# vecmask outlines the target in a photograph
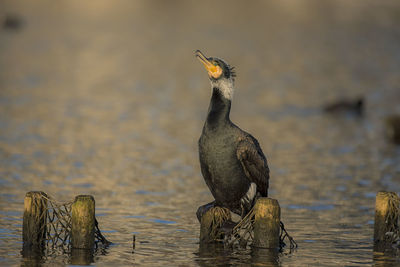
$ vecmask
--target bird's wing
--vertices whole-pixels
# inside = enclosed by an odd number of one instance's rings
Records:
[[[257,191],[261,193],[261,195],[265,197],[268,196],[269,176],[269,170],[267,160],[260,147],[257,140],[250,135],[244,138],[239,144],[236,153],[237,157],[241,163],[245,173],[249,180],[257,185]]]

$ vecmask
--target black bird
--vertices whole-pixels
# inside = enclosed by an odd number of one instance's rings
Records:
[[[7,14],[3,22],[3,28],[7,30],[12,30],[16,31],[23,27],[24,22],[19,16],[11,14]]]
[[[334,114],[345,113],[352,113],[359,116],[362,116],[364,112],[364,100],[361,96],[360,98],[354,99],[353,100],[349,99],[345,99],[339,100],[330,104],[326,105],[323,109],[325,112]]]
[[[269,170],[266,157],[263,153],[257,140],[250,134],[242,130],[232,122],[229,117],[234,88],[234,80],[235,74],[232,67],[222,60],[218,58],[206,58],[198,49],[195,54],[198,59],[204,64],[211,82],[212,94],[207,116],[199,142],[199,155],[202,174],[206,183],[215,199],[215,201],[200,207],[197,212],[197,216],[200,222],[203,214],[212,207],[217,206],[224,207],[243,217],[247,214],[254,204],[256,198],[260,196],[265,197],[268,195],[269,178]]]

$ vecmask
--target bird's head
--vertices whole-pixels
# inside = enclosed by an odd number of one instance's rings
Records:
[[[213,88],[216,88],[220,90],[227,99],[232,99],[233,93],[233,87],[234,79],[236,76],[235,72],[233,71],[234,67],[230,67],[226,62],[221,59],[213,57],[207,58],[199,49],[195,53],[196,56],[204,66],[206,69]]]
[[[226,79],[234,79],[235,76],[235,72],[233,71],[234,67],[230,67],[226,62],[221,59],[212,57],[208,58],[199,50],[198,49],[195,53],[196,57],[202,62],[206,69],[208,73],[210,80],[216,80],[225,78]]]

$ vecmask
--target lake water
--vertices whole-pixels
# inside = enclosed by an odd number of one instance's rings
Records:
[[[382,190],[400,192],[400,149],[385,140],[383,122],[384,117],[400,111],[400,3],[395,1],[242,1],[19,1],[6,0],[0,4],[0,20],[9,15],[21,20],[20,26],[2,27],[0,34],[0,265],[9,266],[21,265],[23,199],[27,191],[42,190],[62,202],[82,193],[95,196],[97,218],[105,236],[115,244],[95,254],[93,264],[97,266],[205,266],[226,265],[245,266],[251,264],[263,266],[385,266],[400,264],[398,258],[374,254],[372,250],[375,194]],[[197,145],[208,107],[211,90],[205,70],[194,56],[195,49],[201,49],[206,55],[221,57],[237,69],[235,96],[230,119],[258,139],[268,159],[271,171],[270,196],[278,200],[282,209],[282,221],[299,246],[297,250],[272,256],[263,250],[198,248],[199,225],[195,214],[197,207],[211,201],[212,197],[200,173]],[[366,105],[363,118],[350,113],[328,114],[321,111],[322,106],[338,99],[363,97]],[[43,259],[47,266],[71,264],[68,254]],[[136,248],[132,254],[132,234],[136,234]]]

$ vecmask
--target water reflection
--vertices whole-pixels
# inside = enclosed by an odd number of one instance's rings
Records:
[[[400,259],[398,253],[393,252],[393,253],[374,252],[373,255],[373,262],[375,267],[392,267],[399,266],[400,264]]]
[[[23,246],[21,253],[22,254],[21,267],[32,267],[41,266],[43,265],[41,264],[45,262],[45,257],[44,248],[40,248],[30,247]]]
[[[273,249],[253,248],[252,247],[251,259],[251,263],[257,266],[270,266],[272,267],[277,266],[281,266],[280,261],[280,255],[278,251],[279,250]]]
[[[233,248],[224,247],[224,245],[220,243],[211,243],[207,244],[200,244],[198,254],[197,252],[198,258],[196,261],[200,266],[224,266],[246,264],[257,266],[270,266],[272,267],[281,266],[280,258],[282,254],[276,249],[271,249],[255,248],[255,247],[244,249],[246,248],[238,249],[240,248],[231,249]]]
[[[71,256],[70,261],[72,265],[89,265],[94,262],[93,251],[94,250],[84,249],[71,249]]]
[[[230,249],[225,248],[223,244],[219,243],[202,243],[199,245],[199,249],[198,254],[199,258],[196,262],[201,266],[216,266],[220,265],[229,264],[230,262],[230,255],[232,254],[232,250]]]

